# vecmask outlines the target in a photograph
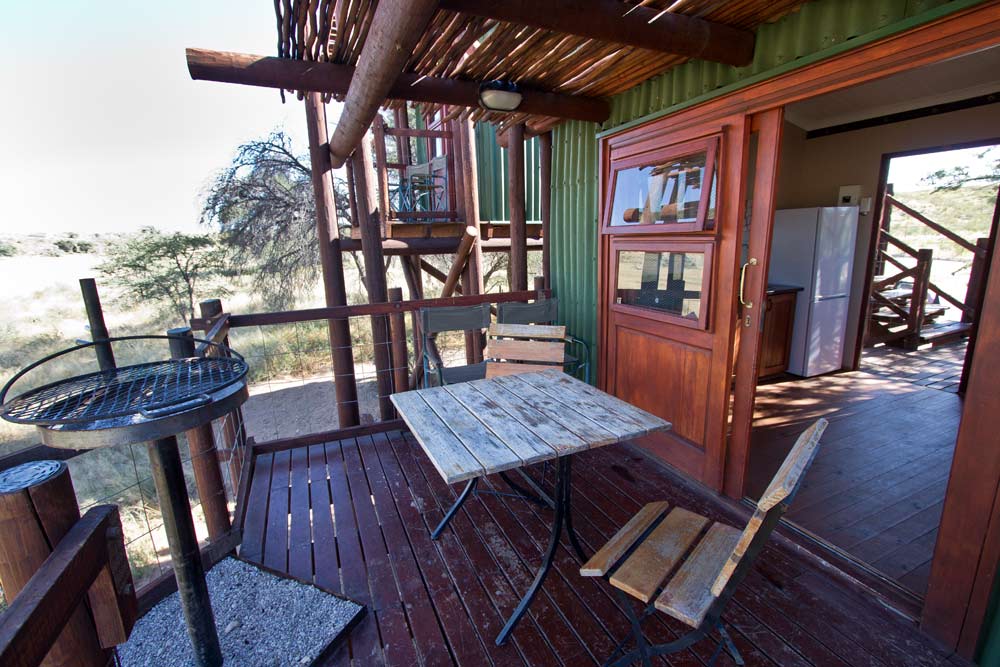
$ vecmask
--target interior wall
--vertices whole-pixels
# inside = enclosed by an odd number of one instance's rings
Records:
[[[861,197],[876,197],[881,159],[884,154],[990,139],[1000,137],[1000,105],[994,104],[849,132],[808,139],[804,130],[786,121],[782,143],[776,197],[777,209],[836,205],[839,187],[843,185],[861,185]],[[870,214],[861,216],[853,272],[851,306],[848,321],[845,360],[852,359],[855,352],[856,332],[863,313],[861,300],[866,270],[865,266],[874,223]]]

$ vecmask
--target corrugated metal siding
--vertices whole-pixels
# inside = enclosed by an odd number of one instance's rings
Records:
[[[551,193],[551,234],[550,239],[552,284],[555,296],[559,299],[560,320],[567,326],[570,333],[587,341],[591,348],[592,359],[596,359],[597,323],[597,284],[598,192],[598,143],[596,138],[597,124],[580,121],[562,123],[553,130],[553,155]]]
[[[921,14],[949,5],[957,9],[971,4],[966,0],[816,0],[774,23],[759,27],[754,61],[749,67],[739,68],[692,60],[611,99],[612,115],[603,127],[611,128],[705,95],[722,88],[787,65],[791,61],[840,45],[850,39],[883,29],[906,29],[922,20]],[[565,323],[572,333],[588,341],[596,354],[597,326],[597,220],[598,202],[597,125],[583,122],[568,122],[555,127],[553,134],[552,216],[551,243],[552,284]],[[483,145],[480,156],[489,149]]]
[[[491,124],[484,123],[475,125],[475,139],[476,143],[479,187],[480,213],[481,220],[494,221],[509,221],[509,206],[507,190],[507,151],[499,146],[496,141],[495,130]],[[525,192],[527,221],[540,221],[539,204],[539,186],[540,180],[539,161],[539,142],[537,138],[532,138],[527,143],[525,150]]]
[[[943,5],[967,4],[949,0],[817,0],[805,4],[797,11],[771,24],[764,24],[758,28],[754,59],[750,65],[740,68],[697,60],[689,61],[612,98],[612,114],[604,126],[610,128],[700,96],[787,64],[793,61],[916,16]]]

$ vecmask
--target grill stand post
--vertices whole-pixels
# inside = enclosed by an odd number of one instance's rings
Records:
[[[221,667],[223,662],[217,630],[205,579],[205,574],[196,537],[177,440],[174,435],[147,443],[152,475],[159,500],[182,609],[198,667]]]

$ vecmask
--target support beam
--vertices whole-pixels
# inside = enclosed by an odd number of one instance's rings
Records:
[[[462,274],[478,240],[479,232],[474,226],[468,226],[465,231],[457,249],[454,259],[443,285],[440,297],[445,298],[452,296],[456,289],[459,279]]]
[[[280,89],[311,91],[340,95],[347,93],[355,68],[350,66],[330,63],[310,62],[273,57],[189,48],[187,52],[188,69],[192,79],[214,81]],[[426,103],[479,108],[479,84],[474,81],[423,76],[411,73],[406,73],[399,76],[383,98]],[[522,102],[517,111],[532,115],[597,122],[606,121],[610,114],[610,107],[607,101],[596,98],[522,89]]]
[[[441,237],[437,238],[398,238],[383,240],[382,247],[384,256],[415,256],[433,254],[452,254],[457,250],[460,237]],[[497,238],[481,238],[477,246],[481,252],[509,252],[510,244],[509,239],[505,237]],[[358,239],[345,239],[340,240],[338,245],[341,252],[345,252],[362,250],[362,242]],[[528,251],[541,251],[543,246],[543,240],[539,238],[528,238],[527,243]]]
[[[618,0],[549,0],[545,3],[534,0],[441,0],[440,8],[536,28],[675,55],[690,57],[737,66],[746,66],[753,60],[754,34],[748,31],[690,16],[644,7],[629,8]]]
[[[318,239],[326,305],[330,307],[347,305],[346,290],[335,203],[327,140],[327,128],[325,106],[320,93],[308,93],[305,99],[311,166],[311,176],[315,199]],[[328,325],[334,376],[334,384],[339,429],[360,424],[350,328],[348,320],[329,320]]]
[[[524,140],[524,125],[519,123],[511,126],[508,131],[508,145],[507,149],[508,165],[508,189],[510,236],[511,245],[509,266],[510,272],[510,291],[522,291],[527,289],[528,278],[527,273],[525,186]]]
[[[341,167],[357,146],[378,114],[378,109],[384,102],[426,29],[438,6],[438,0],[379,0],[357,61],[357,67],[344,99],[343,111],[330,143],[333,168]]]
[[[458,122],[459,135],[457,141],[459,149],[462,153],[462,172],[459,177],[463,180],[462,190],[465,200],[466,222],[480,233],[480,218],[478,184],[478,167],[475,143],[475,135],[473,121],[467,117]],[[463,278],[463,290],[465,295],[481,294],[485,291],[482,266],[482,244],[478,242],[473,245],[472,251],[467,261]],[[475,332],[465,332],[465,345],[466,359],[469,364],[478,363],[483,360],[483,342]]]
[[[419,260],[419,266],[423,271],[443,284],[447,283],[447,274],[446,274],[438,269],[429,262],[421,258]],[[454,294],[459,295],[463,294],[461,284],[457,284],[454,289]]]
[[[542,275],[544,282],[544,289],[551,289],[551,267],[550,263],[551,253],[551,239],[550,235],[551,221],[552,132],[547,132],[539,136],[539,165],[540,173],[539,196],[539,203],[541,223],[542,249]]]
[[[388,300],[380,220],[383,214],[379,209],[379,199],[375,184],[375,171],[372,159],[373,142],[370,134],[366,133],[351,158],[357,204],[369,303],[382,303]],[[392,393],[392,385],[389,330],[386,315],[372,315],[371,320],[374,359],[380,411],[382,421],[395,418],[394,409],[389,398]]]

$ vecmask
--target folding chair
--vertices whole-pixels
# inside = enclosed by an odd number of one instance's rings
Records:
[[[423,356],[423,387],[432,386],[432,380],[439,386],[485,378],[486,362],[458,366],[446,367],[442,360],[435,341],[436,336],[441,333],[452,332],[471,332],[481,339],[483,330],[490,326],[491,316],[489,302],[473,306],[461,306],[430,308],[421,308],[420,314]]]
[[[488,365],[486,361],[476,364],[445,367],[435,342],[435,336],[440,333],[459,331],[470,332],[482,337],[482,330],[491,327],[490,303],[475,306],[425,308],[420,310],[423,345],[424,388],[430,386],[431,378],[435,378],[439,386],[481,379],[486,376]],[[499,476],[514,493],[510,494],[492,491],[477,491],[479,478],[474,478],[468,482],[458,498],[432,533],[432,539],[437,539],[465,501],[475,493],[487,493],[493,495],[516,497],[551,508],[556,507],[553,499],[529,476],[521,469],[516,469],[518,473],[530,490],[511,479],[507,472],[500,472]],[[557,343],[561,355],[562,343]]]
[[[816,452],[827,421],[821,418],[800,436],[757,504],[757,509],[743,530],[715,522],[682,508],[668,509],[668,502],[648,503],[580,569],[581,576],[608,578],[630,621],[631,633],[620,642],[604,665],[622,667],[640,660],[647,667],[652,664],[652,658],[684,650],[715,632],[718,636],[716,648],[708,664],[713,665],[724,648],[739,666],[745,664],[724,626],[721,615],[792,500]],[[667,644],[650,645],[642,632],[641,622],[659,610],[691,627],[688,633]],[[625,593],[640,600],[646,607],[638,614]],[[635,648],[625,653],[626,643],[634,640]]]
[[[550,325],[557,321],[558,313],[558,300],[554,298],[537,300],[531,303],[514,302],[502,303],[498,305],[498,323],[508,324],[539,325]],[[564,361],[565,370],[571,374],[589,383],[590,377],[589,347],[586,342],[573,336],[569,335],[564,337],[567,349]]]

